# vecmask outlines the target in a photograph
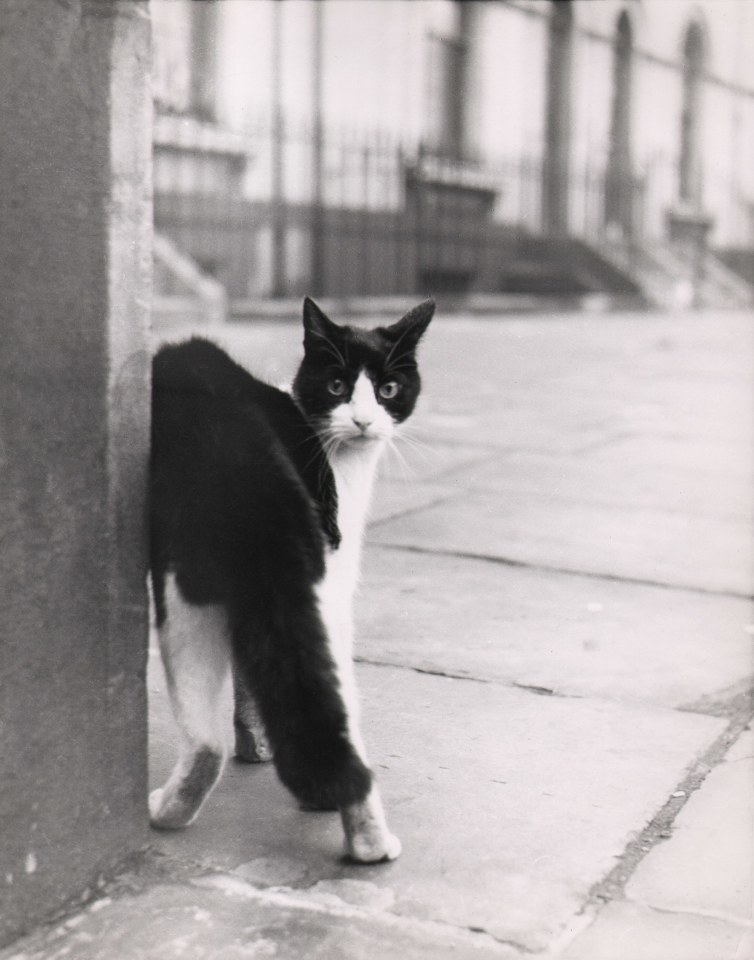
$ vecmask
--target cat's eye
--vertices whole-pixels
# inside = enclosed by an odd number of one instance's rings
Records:
[[[388,381],[380,385],[379,390],[379,394],[383,399],[390,400],[395,398],[398,394],[400,390],[400,384],[395,381]]]
[[[343,379],[335,378],[328,382],[327,389],[334,396],[342,396],[346,390],[346,383]]]

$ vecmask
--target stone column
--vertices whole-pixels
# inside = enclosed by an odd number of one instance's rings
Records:
[[[0,561],[0,943],[8,941],[83,892],[146,840],[146,712],[145,675],[148,621],[145,588],[145,478],[149,433],[148,321],[151,271],[151,165],[150,31],[147,4],[141,0],[0,0]]]

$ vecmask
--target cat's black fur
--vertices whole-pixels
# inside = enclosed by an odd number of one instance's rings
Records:
[[[380,400],[396,423],[404,422],[413,411],[420,392],[421,382],[414,352],[423,328],[417,322],[415,311],[411,311],[399,324],[389,328],[380,327],[370,330],[339,326],[330,322],[325,326],[328,339],[323,339],[319,326],[306,325],[304,341],[305,354],[293,384],[293,392],[310,421],[316,422],[326,415],[343,398],[335,399],[327,390],[327,372],[344,377],[347,385],[346,396],[353,387],[357,372],[363,368],[375,383],[387,375],[401,383],[401,391],[394,400]],[[307,311],[317,306],[307,301]],[[320,317],[320,322],[328,318]]]
[[[369,787],[371,775],[349,747],[341,703],[335,691],[312,586],[323,577],[325,542],[338,546],[335,482],[318,438],[289,395],[256,380],[210,341],[195,339],[185,344],[163,348],[154,358],[151,485],[151,567],[158,626],[164,617],[163,591],[165,572],[170,568],[185,599],[194,605],[221,604],[227,607],[235,659],[259,705],[281,779],[299,799],[314,806],[336,806],[363,798]]]
[[[401,384],[399,397],[379,400],[397,423],[406,418],[415,405],[420,383],[413,351],[433,312],[407,317],[391,327],[367,331],[333,325],[310,300],[305,305],[305,354],[294,383],[294,398],[254,378],[211,342],[201,339],[162,348],[154,358],[150,505],[151,521],[150,564],[158,627],[166,620],[165,583],[171,573],[182,597],[191,606],[218,605],[225,609],[235,665],[258,705],[280,779],[305,805],[343,808],[363,800],[371,790],[372,774],[349,740],[345,708],[334,679],[334,668],[314,589],[324,576],[327,554],[339,548],[336,483],[318,430],[332,408],[346,399],[361,369],[377,384],[386,371]],[[222,764],[222,757],[202,747],[180,789],[187,791]],[[336,375],[346,381],[345,396],[334,397],[326,385]]]

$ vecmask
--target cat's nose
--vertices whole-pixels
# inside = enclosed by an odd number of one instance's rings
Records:
[[[371,418],[368,418],[364,416],[353,416],[352,420],[355,426],[364,434],[370,426],[372,422]]]

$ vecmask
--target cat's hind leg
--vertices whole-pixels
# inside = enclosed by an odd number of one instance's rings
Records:
[[[173,575],[167,575],[164,587],[164,608],[162,620],[158,627],[159,641],[171,704],[180,735],[179,759],[167,782],[149,795],[151,826],[163,829],[176,829],[190,825],[222,773],[226,752],[219,714],[221,694],[230,672],[230,652],[225,611],[217,606],[195,606],[184,600]]]
[[[234,707],[235,759],[247,763],[258,763],[272,760],[272,752],[257,703],[244,678],[242,669],[236,666],[233,671]]]

